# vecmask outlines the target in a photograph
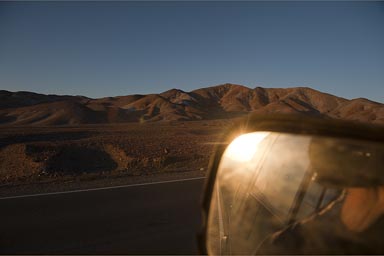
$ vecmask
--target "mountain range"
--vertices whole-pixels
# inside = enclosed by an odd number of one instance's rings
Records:
[[[172,121],[207,120],[239,117],[251,112],[260,113],[300,113],[325,116],[340,119],[355,120],[363,122],[384,124],[384,104],[360,98],[350,100],[305,87],[287,88],[265,88],[257,87],[253,89],[241,85],[231,84],[223,84],[187,92],[177,89],[172,89],[159,94],[137,95],[131,95],[93,99],[82,96],[69,96],[47,95],[30,92],[11,92],[0,89],[0,125],[40,125],[44,126],[110,123],[144,122],[149,121]]]

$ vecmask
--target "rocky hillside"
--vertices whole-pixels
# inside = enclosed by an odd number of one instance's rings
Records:
[[[319,115],[358,121],[384,124],[384,104],[371,101],[362,98],[349,100],[304,87],[282,89],[274,88],[263,88],[259,87],[252,89],[244,86],[232,84],[226,84],[195,90],[190,92],[174,89],[158,94],[140,95],[133,95],[92,99],[80,96],[67,96],[45,95],[28,92],[16,92],[0,91],[0,124],[5,125],[61,125],[111,123],[142,122],[148,121],[199,120],[207,120],[229,118],[241,116],[250,112],[265,113],[281,112],[286,113],[304,113],[312,115]]]

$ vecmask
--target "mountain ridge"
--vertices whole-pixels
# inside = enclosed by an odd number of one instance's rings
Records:
[[[67,125],[159,121],[177,121],[206,120],[239,117],[251,112],[260,113],[302,113],[310,115],[319,115],[334,118],[384,124],[384,104],[363,98],[359,98],[350,100],[307,87],[279,88],[269,88],[257,87],[252,89],[242,85],[227,83],[198,89],[188,92],[174,88],[158,94],[149,94],[145,95],[137,94],[93,99],[84,96],[56,95],[48,95],[29,92],[11,92],[0,89],[0,125]]]

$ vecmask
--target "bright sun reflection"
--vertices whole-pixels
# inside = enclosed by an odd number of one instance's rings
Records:
[[[230,158],[235,161],[240,162],[245,162],[251,160],[251,159],[255,154],[258,148],[258,144],[267,136],[271,133],[268,132],[252,132],[254,133],[250,133],[241,135],[232,141],[225,151],[225,156]]]

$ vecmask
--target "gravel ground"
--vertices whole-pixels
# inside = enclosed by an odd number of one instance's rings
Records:
[[[146,123],[142,124],[100,125],[49,127],[0,127],[0,197],[19,195],[53,192],[152,182],[205,176],[210,156],[221,133],[230,122],[226,120],[215,120],[211,121]]]

